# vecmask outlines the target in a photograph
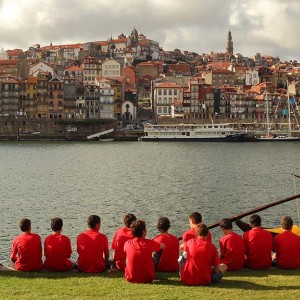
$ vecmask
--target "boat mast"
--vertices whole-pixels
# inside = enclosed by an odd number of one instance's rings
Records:
[[[270,135],[269,122],[269,113],[268,100],[267,93],[265,93],[265,96],[264,96],[266,100],[266,115],[267,131],[267,137],[271,136]]]
[[[289,89],[289,83],[287,79],[287,93],[288,109],[288,127],[289,125],[288,130],[290,136],[291,134],[291,114],[290,103],[290,99],[289,94],[290,96]]]

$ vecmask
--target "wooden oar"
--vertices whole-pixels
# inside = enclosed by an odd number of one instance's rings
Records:
[[[278,201],[273,202],[266,205],[261,206],[244,212],[234,216],[229,217],[229,219],[233,222],[238,220],[244,217],[266,209],[283,203],[299,198],[300,198],[300,194],[296,194],[296,195],[291,196]],[[217,222],[208,226],[209,229],[215,228],[215,227],[219,226],[220,222],[220,221]]]
[[[290,174],[293,176],[297,178],[300,178],[300,176],[295,174]]]

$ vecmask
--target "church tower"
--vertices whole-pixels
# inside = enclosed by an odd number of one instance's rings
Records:
[[[230,58],[233,56],[233,44],[232,37],[230,29],[228,32],[227,39],[227,43],[226,52]]]

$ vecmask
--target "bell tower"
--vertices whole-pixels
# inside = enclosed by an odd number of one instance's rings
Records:
[[[233,44],[231,32],[229,29],[227,37],[227,43],[226,52],[230,58],[231,57],[233,56]]]

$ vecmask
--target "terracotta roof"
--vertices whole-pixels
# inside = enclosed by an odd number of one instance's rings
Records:
[[[8,79],[4,80],[1,80],[2,83],[11,83],[15,84],[20,83],[16,80],[12,79]]]
[[[73,44],[59,45],[49,46],[51,45],[42,47],[39,49],[46,50],[54,50],[63,49],[61,48],[66,49],[71,49],[82,48],[82,44],[78,43],[77,44]]]
[[[32,84],[33,84],[37,83],[37,77],[35,77],[29,76],[27,80],[27,83]]]
[[[18,59],[11,59],[7,60],[0,60],[0,65],[17,65],[15,64],[19,63],[20,60]]]
[[[109,42],[116,43],[126,43],[127,41],[127,39],[125,38],[121,39],[113,39]]]
[[[179,88],[181,87],[176,84],[171,82],[166,82],[159,84],[158,82],[157,84],[157,88]]]
[[[106,41],[94,41],[96,42],[92,42],[92,44],[96,44],[102,46],[108,46],[108,42]]]
[[[207,65],[208,69],[209,67],[215,69],[227,69],[233,64],[229,62],[212,62],[208,64]]]
[[[66,67],[65,71],[83,71],[83,68],[76,66],[71,66],[67,68]]]

